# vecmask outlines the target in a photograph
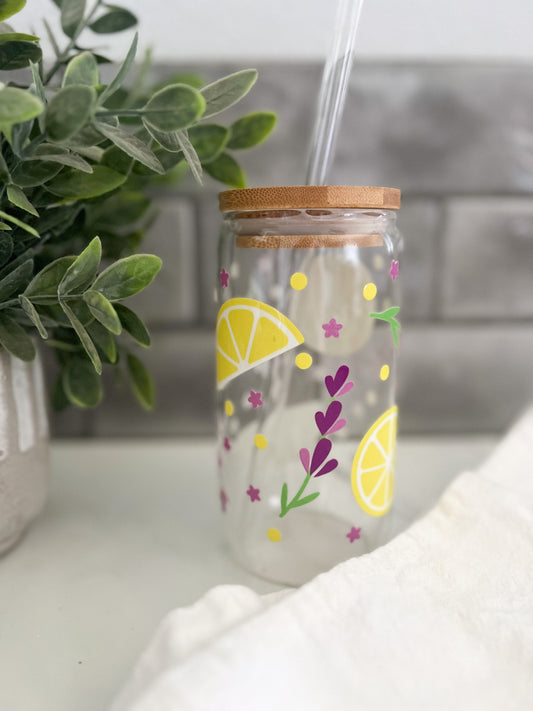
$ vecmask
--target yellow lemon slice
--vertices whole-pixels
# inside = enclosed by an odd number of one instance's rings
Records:
[[[393,476],[396,439],[398,408],[394,406],[382,414],[373,424],[366,433],[359,446],[353,461],[351,477],[352,489],[357,502],[366,513],[372,516],[382,516],[389,510],[392,503],[393,493]]]
[[[287,317],[267,304],[248,298],[233,298],[224,303],[218,313],[216,331],[217,355],[217,381],[219,389],[240,374],[270,359],[296,347],[304,341],[302,334]]]

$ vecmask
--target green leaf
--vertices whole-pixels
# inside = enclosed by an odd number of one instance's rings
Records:
[[[115,77],[103,91],[99,98],[99,104],[104,105],[106,100],[116,92],[121,87],[133,64],[136,53],[138,41],[138,35],[136,32],[125,59]]]
[[[13,32],[4,32],[0,34],[0,44],[4,44],[4,43],[17,40],[31,42],[39,42],[39,37],[33,35],[21,33]]]
[[[88,306],[91,313],[105,328],[115,335],[119,335],[123,329],[119,318],[113,306],[104,295],[99,292],[93,290],[89,290],[84,293],[83,299]]]
[[[93,167],[86,161],[77,154],[66,151],[63,153],[53,153],[40,155],[39,153],[32,156],[28,156],[24,162],[41,161],[49,163],[56,163],[60,165],[71,167],[86,173],[93,173]],[[54,172],[52,177],[56,175],[59,170]],[[59,151],[59,147],[52,147]]]
[[[114,337],[103,325],[96,321],[94,321],[86,328],[89,334],[104,361],[113,364],[118,361],[118,352],[116,342]]]
[[[42,52],[39,46],[33,42],[15,40],[0,44],[0,71],[9,71],[26,67],[30,62],[37,62],[41,60],[42,56]]]
[[[130,173],[134,160],[114,145],[110,145],[104,152],[101,158],[101,163],[124,175],[128,175]]]
[[[257,112],[246,115],[232,124],[230,128],[231,132],[231,136],[227,145],[228,149],[243,149],[250,148],[259,144],[264,141],[274,128],[277,118],[275,114],[271,112]]]
[[[149,410],[153,409],[155,398],[153,381],[149,373],[141,361],[134,355],[128,353],[127,362],[128,372],[130,376],[132,387],[135,394],[141,404],[145,409]]]
[[[227,153],[222,153],[219,157],[204,166],[205,171],[215,179],[233,188],[242,188],[246,187],[246,180],[243,171],[233,157]]]
[[[94,206],[94,212],[91,210],[91,215],[96,223],[107,228],[119,227],[133,223],[140,219],[149,207],[151,203],[150,199],[140,192],[123,189],[118,191],[105,200]]]
[[[179,152],[186,160],[195,178],[199,184],[202,184],[202,166],[194,148],[189,139],[186,131],[179,131],[171,132],[166,134],[162,132],[149,128],[149,132],[156,141],[167,150],[174,152]]]
[[[307,504],[311,502],[317,498],[320,494],[320,492],[315,492],[296,501],[292,500],[290,508],[296,508]]]
[[[201,163],[206,163],[215,159],[225,148],[231,133],[228,128],[215,124],[202,124],[188,128],[188,137],[194,148]]]
[[[142,110],[144,125],[162,132],[169,132],[188,127],[202,115],[205,107],[205,101],[202,95],[196,89],[184,84],[176,84],[165,87],[154,94],[146,104]]]
[[[14,205],[25,211],[38,217],[39,215],[38,211],[33,206],[24,193],[17,185],[7,185],[7,196],[9,201]]]
[[[7,351],[20,360],[28,362],[33,360],[36,354],[33,342],[24,329],[14,320],[2,311],[0,311],[0,345],[6,349]]]
[[[92,31],[100,34],[104,34],[120,32],[130,28],[137,24],[137,19],[134,14],[125,9],[114,6],[107,5],[110,11],[100,17],[89,26]]]
[[[66,199],[75,200],[93,198],[111,191],[123,184],[126,180],[126,176],[116,172],[105,166],[95,165],[91,174],[81,173],[71,169],[65,169],[47,185],[47,189],[55,195]]]
[[[115,310],[119,317],[122,326],[126,332],[130,334],[138,344],[144,347],[149,347],[151,344],[151,339],[147,328],[143,321],[130,309],[122,304],[118,303],[115,306]]]
[[[96,276],[101,259],[102,252],[100,239],[96,236],[67,269],[58,287],[58,295],[63,296],[69,294],[82,292],[89,285],[93,282]]]
[[[33,82],[32,87],[31,85],[30,90],[44,105],[46,102],[46,96],[44,86],[39,72],[39,68],[37,64],[30,62],[30,66],[32,74]],[[42,113],[38,116],[39,127],[42,133],[44,131],[44,117]]]
[[[118,301],[133,295],[147,287],[159,272],[162,263],[160,258],[153,255],[141,254],[136,254],[117,261],[102,272],[95,281],[92,288],[101,293],[110,301]]]
[[[60,304],[69,321],[79,338],[81,343],[90,359],[94,367],[95,371],[100,375],[102,371],[102,366],[101,361],[95,346],[82,323],[81,322],[67,303],[61,300]]]
[[[22,293],[26,288],[33,275],[33,259],[28,259],[21,264],[2,279],[0,281],[0,303],[5,301],[14,294]]]
[[[99,75],[98,65],[95,58],[91,52],[85,51],[74,57],[67,65],[62,84],[63,87],[71,85],[84,85],[92,87],[98,86],[100,82]]]
[[[46,107],[45,124],[48,135],[55,141],[64,141],[78,133],[91,116],[96,97],[94,88],[87,86],[66,86],[54,95]]]
[[[19,12],[26,4],[26,0],[0,0],[0,22]]]
[[[61,26],[66,35],[71,38],[75,36],[78,29],[82,23],[85,10],[86,0],[62,0],[61,7]]]
[[[85,358],[75,357],[69,360],[64,369],[62,375],[62,383],[64,391],[68,399],[73,405],[83,408],[93,408],[100,404],[103,396],[103,390],[101,380],[98,373]]]
[[[40,335],[44,339],[48,339],[48,334],[36,309],[33,305],[31,301],[24,295],[20,295],[19,298],[20,303],[24,311],[28,317],[36,327]]]
[[[11,178],[7,164],[1,152],[0,153],[0,182],[7,183],[11,181]]]
[[[8,224],[4,222],[0,222],[0,231],[4,231],[6,230],[11,231],[12,229],[12,227],[8,225]]]
[[[53,387],[51,397],[51,401],[52,407],[55,412],[60,412],[64,410],[71,404],[68,399],[66,395],[63,387],[62,378],[62,372],[58,377]],[[52,345],[54,341],[48,341],[47,345]]]
[[[221,112],[235,104],[247,94],[255,83],[258,75],[257,70],[253,69],[248,69],[234,73],[223,78],[204,87],[201,92],[206,102],[205,110],[203,114],[204,119],[209,118]]]
[[[97,121],[95,124],[96,129],[115,144],[118,148],[128,155],[157,173],[163,174],[165,172],[163,167],[150,148],[135,136],[120,129]]]
[[[13,251],[13,239],[11,235],[7,234],[5,230],[12,230],[7,224],[2,227],[2,231],[0,234],[0,267],[7,263],[11,256]]]
[[[177,74],[165,79],[158,83],[153,87],[153,91],[156,91],[169,85],[176,84],[185,84],[199,90],[205,85],[205,79],[201,76],[197,74],[187,72]]]
[[[38,273],[34,277],[26,289],[24,293],[26,297],[43,296],[52,296],[57,295],[59,284],[64,277],[65,273],[75,260],[75,256],[64,256],[48,264]]]
[[[0,210],[0,215],[3,219],[16,225],[30,234],[35,237],[39,239],[39,233],[31,226],[26,224],[20,220]]]
[[[29,120],[39,115],[44,110],[44,105],[39,99],[29,92],[15,87],[5,87],[0,90],[0,130],[4,132],[10,139],[11,127],[15,124]]]

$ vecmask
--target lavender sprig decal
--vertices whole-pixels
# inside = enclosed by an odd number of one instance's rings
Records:
[[[316,444],[312,456],[307,448],[300,449],[299,456],[306,475],[300,488],[294,497],[288,502],[288,486],[285,482],[282,487],[280,518],[284,517],[290,510],[310,503],[319,496],[320,492],[315,492],[306,496],[302,496],[311,479],[320,477],[333,471],[338,465],[338,460],[328,458],[332,448],[332,443],[329,437],[343,428],[346,424],[346,420],[340,417],[342,409],[342,405],[338,398],[350,391],[355,386],[352,381],[346,382],[349,372],[348,366],[342,364],[337,371],[334,377],[328,375],[325,379],[325,384],[329,394],[332,398],[325,412],[319,411],[315,412],[315,421],[321,436]]]

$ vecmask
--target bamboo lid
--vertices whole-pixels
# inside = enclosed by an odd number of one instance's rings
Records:
[[[359,186],[321,186],[280,186],[230,190],[219,193],[219,204],[221,212],[245,211],[250,210],[282,210],[294,208],[354,208],[399,210],[401,193],[399,189],[383,187]]]

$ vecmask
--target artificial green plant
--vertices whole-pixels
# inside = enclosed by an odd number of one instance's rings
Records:
[[[109,60],[84,46],[88,36],[114,33],[132,28],[138,21],[130,11],[98,0],[87,10],[85,0],[53,0],[60,18],[64,41],[56,38],[45,19],[44,25],[56,57],[49,65],[44,62],[38,36],[16,32],[5,20],[23,8],[27,0],[0,0],[0,346],[22,361],[35,358],[34,335],[38,334],[56,353],[61,367],[52,400],[58,409],[70,404],[93,408],[102,400],[102,365],[125,368],[138,399],[147,409],[153,405],[153,386],[149,373],[132,350],[132,345],[150,346],[150,335],[141,318],[121,302],[147,287],[162,266],[157,256],[135,253],[151,218],[149,185],[159,179],[174,179],[189,170],[200,183],[203,171],[231,187],[244,187],[244,174],[230,151],[248,148],[261,142],[273,128],[276,116],[265,111],[248,115],[226,127],[212,121],[213,117],[238,102],[252,88],[258,74],[253,69],[241,71],[205,85],[196,76],[182,75],[153,88],[146,85],[145,70],[129,88],[125,85],[134,63],[137,46],[136,34],[123,62],[106,83],[101,83],[100,68]]]

